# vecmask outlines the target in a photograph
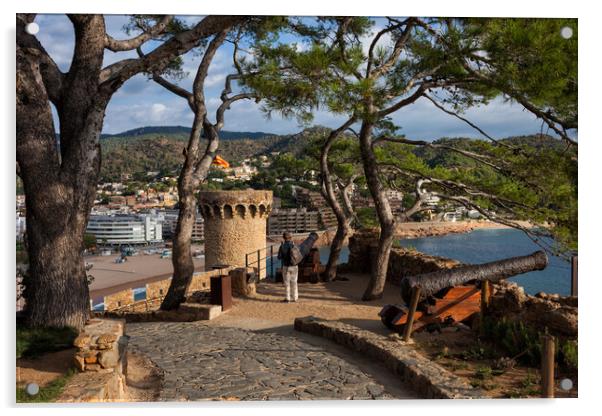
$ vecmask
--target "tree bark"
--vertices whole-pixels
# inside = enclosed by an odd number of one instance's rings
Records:
[[[544,251],[538,251],[526,256],[521,256],[475,265],[470,265],[418,275],[405,277],[401,282],[401,292],[403,300],[408,303],[410,299],[412,288],[420,285],[421,291],[421,296],[426,297],[432,295],[445,288],[461,285],[470,281],[479,281],[488,280],[494,283],[507,278],[520,274],[536,270],[544,270],[548,263],[548,259]]]
[[[185,299],[186,292],[191,282],[194,271],[194,265],[191,250],[191,242],[193,229],[196,218],[197,202],[194,194],[195,186],[195,168],[198,158],[203,114],[196,114],[187,148],[184,164],[178,179],[179,213],[173,243],[173,249],[172,262],[174,270],[171,284],[161,306],[161,310],[176,310]]]
[[[325,281],[332,281],[336,279],[337,273],[337,267],[342,249],[343,249],[345,240],[351,232],[351,228],[347,219],[341,221],[337,216],[337,229],[334,237],[331,243],[328,261],[326,267],[326,274]]]
[[[372,136],[373,124],[367,121],[363,121],[359,134],[360,144],[360,149],[364,171],[368,187],[374,201],[380,225],[380,236],[373,268],[369,284],[361,299],[364,300],[382,299],[387,274],[389,257],[394,238],[394,232],[395,222],[390,205],[379,177],[378,166],[377,161],[372,146]]]
[[[353,124],[356,118],[352,117],[338,129],[332,131],[326,141],[321,151],[320,164],[322,183],[322,194],[333,211],[337,220],[337,229],[334,237],[331,243],[328,261],[326,267],[326,272],[325,281],[332,281],[336,278],[337,266],[344,243],[351,230],[350,223],[351,217],[351,213],[347,213],[340,203],[335,192],[332,175],[328,162],[328,156],[333,143],[339,136],[344,131]]]
[[[174,270],[171,284],[167,293],[161,305],[161,309],[166,310],[171,310],[176,309],[185,299],[186,292],[191,281],[194,271],[194,265],[191,252],[191,241],[194,224],[196,220],[196,213],[197,203],[194,194],[188,187],[179,185],[180,207],[176,228],[173,241],[173,249],[172,262]],[[185,179],[180,176],[180,184]]]

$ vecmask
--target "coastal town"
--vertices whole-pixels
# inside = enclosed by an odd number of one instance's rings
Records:
[[[133,173],[122,173],[122,182],[100,183],[97,187],[97,195],[86,230],[88,237],[85,258],[94,279],[90,284],[91,296],[95,304],[101,304],[101,295],[170,276],[171,266],[171,240],[175,232],[178,215],[177,178],[170,176],[160,177],[158,171],[134,172],[137,178],[146,177],[147,182],[133,181]],[[335,233],[337,222],[335,215],[321,194],[315,190],[319,182],[312,180],[299,184],[294,178],[284,177],[276,180],[290,185],[292,192],[283,209],[280,198],[274,197],[271,211],[268,217],[266,245],[276,244],[284,232],[302,235],[315,231]],[[477,228],[504,227],[499,224],[484,220],[478,211],[447,205],[436,196],[427,197],[427,209],[419,221],[400,224],[398,231],[401,238],[423,237],[470,231]],[[208,180],[218,188],[226,181],[237,184],[237,188],[248,187],[254,176],[270,169],[271,159],[280,155],[276,154],[243,160],[241,166],[213,169],[221,175]],[[195,267],[204,271],[204,223],[202,215],[197,211],[192,236]],[[24,195],[16,195],[16,241],[23,242],[26,228]],[[357,185],[350,196],[355,209],[374,209],[374,203]],[[387,197],[394,210],[402,212],[403,192],[388,190]],[[308,171],[308,177],[316,177],[317,171]],[[327,245],[328,241],[324,240],[322,245]],[[302,186],[314,186],[309,189]]]
[[[577,19],[366,17],[95,15],[18,15],[17,23],[16,308],[16,403],[41,403],[466,399],[578,398],[578,155],[576,97]],[[72,66],[49,65],[53,42],[66,22],[74,27]],[[516,56],[529,62],[536,55],[551,62],[547,68],[509,65]],[[401,116],[406,109],[423,112],[417,124]],[[107,50],[115,53],[100,71]],[[493,123],[487,108],[500,114]],[[39,32],[42,23],[56,32]],[[264,117],[258,127],[251,114]],[[139,102],[155,102],[145,110]]]

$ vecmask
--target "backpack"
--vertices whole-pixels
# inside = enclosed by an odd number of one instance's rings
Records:
[[[295,245],[293,244],[289,251],[289,261],[292,266],[297,266],[302,261],[304,257],[301,252],[299,248]]]

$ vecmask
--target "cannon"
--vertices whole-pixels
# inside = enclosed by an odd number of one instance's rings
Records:
[[[318,249],[313,247],[320,236],[316,233],[312,231],[306,239],[299,244],[297,246],[303,256],[303,260],[299,264],[298,282],[301,283],[308,282],[315,283],[319,282],[321,273],[324,273],[325,268],[321,263]],[[281,269],[278,269],[276,275],[276,282],[281,282],[282,278]]]
[[[412,288],[419,286],[421,289],[421,300],[433,295],[447,288],[462,285],[473,281],[477,281],[481,282],[487,280],[494,283],[513,276],[524,273],[537,270],[542,270],[548,265],[548,259],[546,255],[543,251],[537,251],[529,255],[509,258],[482,264],[461,266],[456,268],[436,271],[436,272],[404,277],[401,281],[401,294],[402,298],[406,304],[410,303]]]
[[[317,233],[313,232],[311,232],[307,238],[302,242],[298,245],[298,247],[301,253],[304,257],[308,255],[319,237]]]
[[[383,322],[388,328],[400,332],[405,328],[407,322],[418,321],[413,325],[414,330],[429,325],[447,325],[468,320],[481,310],[482,303],[485,297],[489,296],[487,288],[481,288],[485,284],[498,282],[516,275],[537,270],[542,270],[548,265],[548,259],[544,251],[537,251],[529,255],[509,258],[482,264],[461,266],[451,269],[404,277],[401,281],[401,297],[408,307],[406,308],[395,305],[385,305],[379,314]]]

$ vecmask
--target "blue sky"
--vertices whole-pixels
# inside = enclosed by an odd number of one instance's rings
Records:
[[[163,125],[176,125],[191,126],[192,114],[185,101],[152,82],[141,74],[129,80],[114,96],[107,109],[103,132],[113,134],[137,127]],[[464,123],[438,110],[427,99],[421,99],[414,104],[399,111],[393,115],[393,121],[402,128],[401,132],[410,138],[430,140],[442,137],[480,137],[478,133]],[[464,115],[492,136],[498,138],[539,132],[542,124],[520,106],[497,99],[487,105],[471,109]],[[260,110],[260,105],[250,101],[239,101],[226,114],[225,130],[236,131],[261,131],[282,134],[299,132],[303,127],[295,120],[290,120],[274,115],[269,121]],[[74,40],[72,25],[65,15],[39,15],[36,20],[40,27],[38,38],[63,71],[67,71],[72,57]],[[231,46],[227,43],[217,53],[212,63],[206,83],[207,104],[210,112],[217,107],[225,76],[233,71],[231,61]],[[127,16],[110,15],[106,17],[107,32],[116,38],[128,38],[122,28],[127,21]],[[196,54],[190,53],[184,56],[184,69],[189,75],[180,82],[182,86],[190,88],[200,57]],[[316,111],[313,123],[329,127],[338,127],[344,119],[323,111]],[[106,51],[104,66],[124,58],[136,57],[135,52],[114,52]],[[182,18],[192,24],[201,18],[194,16],[187,16]]]

